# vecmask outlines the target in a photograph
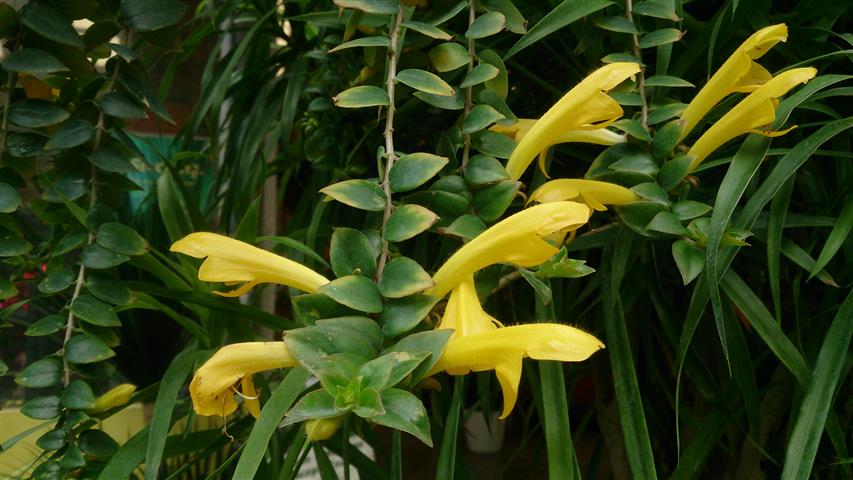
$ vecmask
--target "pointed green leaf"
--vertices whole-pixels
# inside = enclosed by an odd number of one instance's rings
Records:
[[[81,380],[73,380],[63,390],[60,398],[61,404],[67,408],[75,410],[83,410],[91,408],[95,402],[95,396],[89,384]]]
[[[70,115],[68,111],[49,101],[40,99],[22,99],[10,105],[8,111],[8,120],[14,124],[22,127],[33,128],[45,127],[59,123],[67,119]]]
[[[7,183],[0,182],[0,213],[11,213],[16,211],[21,204],[21,199],[20,195],[16,189]]]
[[[462,128],[463,133],[470,134],[481,130],[496,122],[506,117],[489,105],[483,104],[478,104],[473,107],[464,120]]]
[[[345,412],[340,412],[335,408],[334,399],[331,395],[324,390],[321,389],[310,392],[304,396],[288,411],[282,424],[284,426],[310,419],[328,418],[340,415]]]
[[[404,204],[396,207],[389,218],[382,236],[388,241],[393,242],[400,242],[414,237],[431,227],[439,218],[435,213],[426,208],[419,205],[411,204]]]
[[[508,159],[511,155],[515,147],[515,142],[506,136],[498,133],[486,130],[477,132],[472,135],[472,145],[482,153],[495,157],[504,159]]]
[[[46,294],[53,294],[58,293],[66,289],[73,283],[76,276],[72,270],[68,269],[63,269],[51,273],[44,278],[38,285],[39,291]]]
[[[611,16],[609,17],[604,17],[596,19],[593,23],[600,28],[609,31],[621,33],[635,34],[639,33],[634,23],[623,16]]]
[[[639,48],[643,49],[655,47],[675,42],[681,39],[683,34],[680,30],[672,28],[665,28],[644,34],[639,41]]]
[[[16,377],[15,382],[22,386],[30,388],[43,388],[53,386],[61,381],[63,373],[62,363],[56,357],[46,357],[35,362],[29,365]]]
[[[471,214],[464,214],[455,219],[448,227],[440,230],[442,234],[456,236],[466,242],[471,240],[481,233],[486,230],[486,226],[478,216]]]
[[[466,88],[486,82],[495,78],[500,74],[500,70],[491,64],[485,63],[480,63],[467,74],[460,85],[461,88]]]
[[[386,336],[396,336],[408,332],[420,323],[439,300],[431,295],[412,295],[406,297],[388,300],[385,304],[383,311],[379,318],[383,331]]]
[[[84,44],[71,24],[71,21],[62,15],[61,13],[41,2],[32,1],[25,5],[20,12],[20,19],[22,23],[35,32],[42,36],[55,42],[79,48],[83,48]]]
[[[390,352],[368,362],[360,367],[358,374],[363,377],[362,387],[375,389],[380,392],[394,386],[402,380],[408,375],[424,360],[431,355],[429,352]]]
[[[430,275],[415,261],[407,257],[400,256],[392,259],[387,263],[378,286],[380,293],[387,298],[399,298],[421,292],[435,285]]]
[[[337,277],[341,277],[353,274],[372,278],[376,270],[376,254],[369,241],[363,233],[357,230],[349,228],[336,228],[332,235],[330,247],[330,258],[332,269]]]
[[[353,179],[340,182],[328,186],[320,190],[320,192],[340,202],[350,206],[364,210],[373,211],[381,211],[385,209],[385,205],[386,197],[384,192],[376,182],[360,179]]]
[[[129,260],[128,256],[111,251],[97,244],[92,244],[83,249],[81,256],[81,263],[88,268],[97,269],[104,269],[114,267]]]
[[[386,91],[378,87],[374,86],[363,85],[351,88],[340,93],[333,98],[335,105],[342,108],[360,108],[378,106],[388,106],[390,103],[388,95]]]
[[[705,264],[704,259],[705,255],[703,251],[684,240],[676,240],[672,246],[672,255],[678,269],[682,277],[683,284],[687,285],[691,282],[704,270]]]
[[[328,53],[333,53],[350,48],[363,47],[384,47],[386,48],[390,46],[390,38],[383,36],[371,36],[369,37],[363,37],[343,43],[329,50]]]
[[[65,345],[64,352],[65,359],[70,363],[79,364],[88,364],[98,362],[113,357],[115,354],[104,342],[96,337],[86,334],[74,335]]]
[[[97,167],[105,171],[123,174],[137,172],[137,170],[129,160],[119,151],[111,147],[104,147],[92,153],[89,157],[90,162]]]
[[[370,313],[378,313],[382,311],[383,305],[379,290],[373,281],[361,276],[348,275],[334,280],[318,288],[318,293],[322,293],[330,297],[341,304],[359,311]]]
[[[430,60],[437,71],[442,73],[454,70],[468,64],[469,60],[468,54],[465,48],[460,44],[453,42],[445,42],[433,48],[428,54]]]
[[[389,181],[392,191],[397,192],[402,192],[414,189],[424,184],[439,172],[448,162],[448,158],[424,152],[417,152],[400,157],[394,164],[391,169],[389,177]]]
[[[5,71],[11,72],[26,73],[34,75],[44,75],[68,70],[66,66],[50,53],[34,48],[24,48],[9,53],[4,59],[0,60],[0,63]]]
[[[120,279],[94,272],[89,272],[86,276],[86,285],[90,293],[101,300],[116,305],[129,305],[132,301],[132,296],[131,292],[128,288]]]
[[[72,313],[80,319],[91,324],[104,327],[117,327],[122,325],[112,307],[91,295],[84,294],[77,297],[72,304],[70,309]]]
[[[474,198],[474,206],[480,218],[487,222],[492,222],[500,218],[511,203],[521,185],[521,182],[510,180],[505,180],[498,183],[484,187],[476,192]]]
[[[659,232],[678,236],[687,234],[687,231],[677,216],[670,212],[664,211],[660,211],[645,227],[646,230]]]
[[[48,420],[58,416],[61,409],[59,396],[54,395],[49,396],[36,397],[26,402],[20,409],[20,413],[30,418],[40,420]]]
[[[173,0],[121,0],[121,12],[129,27],[138,31],[150,31],[155,30],[175,24],[182,19],[186,10],[186,5],[183,1]]]
[[[34,323],[27,328],[24,335],[31,336],[43,336],[52,334],[66,327],[67,320],[61,316],[56,314],[52,314],[45,317]]]
[[[689,200],[683,200],[672,205],[672,212],[677,216],[679,220],[690,220],[704,215],[712,210],[711,206],[700,202]]]
[[[113,91],[106,94],[101,97],[99,102],[101,108],[105,114],[115,117],[125,119],[136,119],[147,118],[147,115],[142,107],[137,104],[131,97],[120,92]]]
[[[147,252],[148,246],[146,240],[130,227],[117,222],[109,222],[100,225],[97,232],[96,239],[98,245],[117,253],[129,256],[134,256],[141,255]]]
[[[633,7],[633,11],[635,14],[669,20],[677,22],[681,21],[676,12],[669,3],[650,0],[636,3]]]
[[[400,7],[398,0],[334,0],[334,4],[342,8],[349,8],[359,10],[366,13],[383,14],[396,14]]]
[[[582,2],[562,2],[541,19],[537,24],[530,28],[528,32],[511,47],[504,56],[504,59],[508,59],[524,49],[538,42],[547,36],[556,31],[608,6],[614,3],[606,0],[587,0]]]
[[[478,154],[469,159],[465,172],[464,179],[472,186],[477,187],[497,183],[501,181],[510,179],[502,163],[495,158],[484,154]]]
[[[442,30],[441,29],[430,24],[414,21],[406,21],[401,24],[405,27],[434,39],[447,41],[452,39],[452,36]]]
[[[687,81],[680,78],[668,75],[655,75],[646,79],[644,85],[648,87],[684,87],[695,88],[695,85]]]
[[[465,103],[460,91],[458,91],[452,96],[445,96],[432,94],[418,91],[414,93],[414,96],[427,104],[437,108],[449,110],[463,110]]]
[[[503,30],[506,23],[504,15],[495,11],[488,12],[476,18],[465,34],[465,38],[476,39],[484,38],[498,33]]]
[[[7,257],[12,257],[22,255],[28,252],[32,249],[32,245],[30,243],[14,234],[0,230],[0,258]]]
[[[89,456],[102,459],[112,457],[118,449],[118,445],[116,441],[111,438],[108,434],[103,431],[95,429],[89,429],[79,434],[79,445],[82,452]]]
[[[455,93],[453,88],[438,76],[432,73],[423,70],[415,69],[406,69],[397,73],[397,80],[402,83],[416,90],[440,96],[451,96]]]
[[[90,123],[84,120],[75,119],[65,123],[56,130],[50,137],[44,148],[47,150],[59,150],[72,148],[83,144],[89,141],[92,137],[94,133],[94,129]]]
[[[371,422],[386,426],[412,434],[428,446],[432,447],[429,419],[423,405],[419,399],[407,391],[392,388],[381,393],[381,398],[385,413],[370,418]]]

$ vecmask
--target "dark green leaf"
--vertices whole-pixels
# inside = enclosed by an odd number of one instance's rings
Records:
[[[120,254],[131,256],[142,255],[147,251],[148,247],[147,242],[134,230],[127,226],[117,222],[103,223],[97,230],[96,240],[99,245]]]
[[[422,152],[418,152],[402,156],[396,161],[390,170],[389,181],[392,191],[397,192],[402,192],[414,189],[422,185],[438,173],[448,162],[448,158]]]
[[[412,434],[428,446],[432,446],[428,415],[419,399],[407,391],[391,388],[381,393],[381,399],[385,414],[371,417],[370,421]]]
[[[55,257],[69,252],[81,246],[87,240],[87,234],[83,232],[69,232],[58,241],[54,247],[52,254]]]
[[[85,120],[73,119],[60,126],[50,137],[44,147],[47,150],[58,150],[67,149],[82,145],[90,140],[93,136],[94,130],[91,124]]]
[[[64,351],[66,360],[70,363],[79,364],[86,364],[98,362],[114,356],[115,354],[104,342],[97,338],[87,334],[80,334],[71,337],[65,345]]]
[[[675,21],[680,21],[680,19],[670,3],[649,0],[636,3],[633,10],[635,14]]]
[[[431,94],[442,96],[452,96],[455,92],[453,88],[438,76],[427,71],[416,69],[406,69],[399,72],[396,77],[398,81],[414,89]]]
[[[650,87],[686,87],[695,88],[695,85],[687,81],[680,78],[668,75],[655,75],[645,79],[645,86]]]
[[[502,163],[495,158],[487,155],[479,154],[470,158],[466,167],[464,177],[466,181],[473,186],[478,187],[485,185],[497,183],[508,179],[509,177]]]
[[[696,247],[684,240],[676,240],[672,246],[672,256],[681,275],[684,285],[687,285],[695,279],[703,270],[705,266],[704,257],[704,251]]]
[[[642,127],[640,121],[633,119],[620,119],[612,124],[612,126],[636,138],[647,142],[651,142],[652,138],[648,131]]]
[[[466,242],[471,240],[487,229],[482,220],[478,216],[471,214],[464,214],[455,219],[447,228],[440,229],[442,234],[456,236]]]
[[[73,410],[83,410],[91,408],[94,404],[95,400],[94,394],[89,384],[81,380],[72,380],[65,388],[62,392],[60,399],[63,406]]]
[[[118,448],[117,442],[104,431],[96,429],[90,429],[81,433],[79,437],[79,445],[81,450],[87,455],[97,458],[111,458]]]
[[[595,20],[594,24],[600,28],[609,31],[621,33],[635,34],[639,33],[634,24],[634,23],[623,16],[612,16],[608,17],[603,17]]]
[[[498,75],[492,79],[486,80],[485,85],[486,89],[480,92],[479,96],[479,100],[484,103],[488,103],[509,118],[514,118],[509,112],[498,107],[494,102],[490,102],[485,95],[492,93],[501,101],[506,99],[509,89],[508,76],[506,67],[504,61],[498,53],[493,50],[483,50],[479,52],[479,59],[480,63],[488,64],[498,69]]]
[[[671,28],[666,28],[647,33],[640,37],[639,48],[643,49],[655,47],[675,42],[681,39],[683,33],[677,29]]]
[[[704,215],[712,210],[711,206],[700,202],[689,200],[683,200],[672,205],[672,212],[677,216],[679,220],[688,220],[699,217]]]
[[[340,202],[351,206],[357,208],[370,211],[382,211],[385,207],[385,194],[378,184],[372,181],[359,179],[353,179],[340,182],[328,186],[320,190],[320,192]]]
[[[54,418],[59,415],[61,407],[60,406],[60,397],[53,395],[50,396],[36,397],[26,402],[21,408],[20,412],[27,417],[39,420],[46,420]]]
[[[429,274],[415,261],[407,257],[400,256],[390,260],[386,265],[378,285],[379,290],[382,295],[388,298],[399,298],[421,292],[436,285]]]
[[[20,385],[30,388],[42,388],[52,386],[58,383],[62,379],[63,371],[62,363],[54,357],[48,357],[39,360],[29,365],[16,377],[15,382]]]
[[[116,221],[118,217],[115,212],[103,203],[97,203],[89,209],[89,210],[86,214],[85,224],[92,230],[97,230],[103,224]]]
[[[437,363],[443,352],[445,347],[453,332],[451,329],[442,329],[415,333],[407,336],[391,347],[387,349],[387,352],[430,352],[432,355],[425,360],[412,372],[409,384],[413,385],[420,381],[433,367]]]
[[[377,87],[373,86],[362,85],[348,89],[333,97],[334,104],[339,107],[344,108],[360,108],[378,106],[388,106],[390,103],[388,95],[386,91]]]
[[[660,186],[666,190],[672,190],[682,181],[689,171],[693,156],[680,155],[663,164],[659,172],[658,179]]]
[[[20,16],[21,22],[35,32],[44,37],[59,43],[73,47],[83,48],[84,44],[72,26],[70,20],[66,18],[59,12],[41,2],[30,2],[21,9]]]
[[[688,232],[677,216],[670,212],[665,211],[661,211],[645,226],[645,230],[659,232],[677,236],[684,235]]]
[[[17,14],[15,8],[11,5],[4,3],[0,3],[0,38],[7,38],[13,35],[15,28],[18,24]]]
[[[460,85],[461,88],[466,88],[483,83],[496,77],[500,74],[500,70],[491,64],[485,63],[480,63],[467,74]]]
[[[120,92],[113,91],[103,95],[100,99],[100,106],[104,113],[111,116],[124,119],[139,119],[148,117],[145,111],[130,97]]]
[[[439,72],[446,72],[454,70],[468,64],[469,60],[468,54],[465,48],[460,44],[453,42],[445,42],[431,49],[428,54],[429,58],[435,69]]]
[[[465,33],[465,37],[471,39],[478,39],[487,37],[498,33],[503,30],[506,23],[506,19],[503,14],[493,11],[484,14],[476,18]]]
[[[495,221],[501,217],[511,203],[521,185],[521,182],[510,180],[505,180],[498,183],[487,186],[477,191],[474,197],[474,206],[477,211],[479,216],[483,221],[488,222]]]
[[[310,392],[304,396],[288,411],[282,424],[286,426],[295,423],[310,419],[330,418],[342,414],[335,407],[335,402],[333,397],[323,389]]]
[[[105,269],[117,266],[129,260],[130,257],[110,251],[97,244],[92,244],[84,248],[81,257],[82,264],[88,268],[97,269]]]
[[[16,296],[18,292],[16,287],[9,279],[4,276],[0,276],[0,300],[5,300]]]
[[[853,228],[853,196],[849,197],[829,235],[827,236],[826,241],[813,267],[810,272],[809,278],[816,276],[829,262],[841,248],[849,238],[850,233]]]
[[[400,7],[398,0],[334,0],[334,4],[342,8],[349,8],[359,10],[366,13],[383,14],[396,14]]]
[[[36,446],[44,450],[49,451],[58,450],[67,444],[66,433],[63,429],[58,429],[56,430],[51,430],[40,437],[36,442]]]
[[[84,294],[77,297],[72,304],[70,309],[73,314],[82,320],[97,326],[108,327],[116,327],[121,326],[121,323],[112,307],[91,295]]]
[[[131,292],[125,284],[119,279],[102,274],[93,272],[89,272],[86,277],[86,285],[90,293],[96,297],[106,302],[117,305],[128,305],[133,301]]]
[[[31,336],[43,336],[52,334],[66,327],[66,319],[56,313],[45,317],[34,323],[27,328],[24,335]]]
[[[384,414],[385,412],[379,393],[375,388],[362,388],[358,393],[357,399],[352,412],[363,418],[371,418],[378,415]]]
[[[74,470],[86,466],[86,461],[81,450],[78,445],[72,444],[65,452],[60,461],[60,465],[65,471]]]
[[[66,66],[51,54],[42,50],[31,48],[24,48],[9,53],[0,63],[4,69],[10,72],[26,73],[34,75],[42,75],[49,74],[66,70]]]
[[[406,297],[388,300],[385,304],[383,311],[379,318],[383,331],[386,336],[396,336],[408,332],[420,323],[439,300],[431,295],[412,295]]]
[[[383,235],[386,240],[392,242],[399,242],[412,238],[431,227],[439,218],[435,213],[424,207],[412,204],[405,204],[396,207],[389,218],[384,230]]]
[[[68,269],[65,269],[53,272],[46,276],[38,285],[39,291],[46,294],[53,294],[61,292],[70,286],[73,282],[76,276],[72,270]]]
[[[32,245],[25,240],[11,233],[0,230],[0,258],[5,257],[12,257],[25,254],[32,249]]]
[[[442,109],[451,110],[463,110],[465,103],[460,91],[458,91],[452,96],[444,96],[431,94],[423,92],[415,92],[414,96],[431,106]]]
[[[462,131],[466,134],[470,134],[481,130],[496,122],[506,117],[489,105],[483,104],[479,104],[474,106],[465,118],[463,122]]]
[[[338,228],[333,231],[330,248],[330,259],[333,271],[338,278],[348,275],[359,275],[372,278],[376,269],[376,253],[363,233],[357,230],[349,228]]]
[[[482,153],[499,158],[508,159],[511,155],[515,147],[515,142],[504,135],[490,131],[481,131],[472,135],[472,145]]]
[[[121,5],[121,12],[127,22],[128,26],[134,30],[141,31],[148,31],[155,30],[175,24],[183,18],[186,7],[184,1],[172,0],[122,0]]]
[[[533,288],[539,302],[543,305],[547,305],[551,303],[552,299],[552,290],[549,285],[549,284],[543,281],[532,272],[526,269],[519,268],[518,271],[528,284]]]
[[[16,211],[21,204],[21,197],[15,188],[8,184],[0,181],[0,213],[11,213]]]
[[[560,251],[547,261],[539,266],[535,274],[540,278],[579,278],[593,273],[596,270],[586,265],[586,260],[581,260],[569,258],[566,247],[562,247]]]
[[[580,19],[613,4],[613,2],[604,0],[589,0],[582,2],[563,2],[558,5],[552,10],[535,25],[514,45],[509,50],[505,55],[503,59],[507,59],[552,33],[575,22]]]
[[[68,111],[49,101],[40,99],[31,99],[27,98],[16,102],[10,105],[8,111],[8,120],[14,124],[22,127],[33,128],[41,128],[59,123],[67,119],[70,115]]]
[[[47,141],[47,137],[33,132],[8,132],[6,146],[10,154],[15,157],[30,157],[42,154],[43,148]]]
[[[137,170],[127,158],[119,151],[111,147],[103,147],[92,153],[89,157],[90,162],[97,167],[105,171],[123,174],[128,173],[137,172]]]
[[[327,295],[339,303],[359,311],[370,313],[378,313],[382,311],[382,300],[378,289],[376,285],[373,281],[361,276],[348,275],[334,280],[318,288],[318,292]]]

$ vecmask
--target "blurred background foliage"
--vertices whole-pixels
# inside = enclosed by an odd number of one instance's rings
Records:
[[[246,443],[255,421],[244,414],[228,420],[227,432],[192,415],[185,384],[198,358],[226,343],[273,337],[303,322],[285,289],[265,285],[238,301],[210,295],[214,288],[196,279],[196,263],[168,254],[171,243],[194,231],[217,231],[267,248],[326,273],[330,237],[337,226],[375,232],[377,216],[326,200],[319,189],[344,179],[380,177],[385,110],[337,108],[332,98],[355,85],[384,86],[387,57],[382,47],[360,46],[329,52],[347,41],[387,35],[391,17],[356,1],[96,0],[69,2],[43,0],[23,6],[0,5],[3,81],[0,186],[0,292],[3,298],[0,373],[1,401],[24,401],[30,417],[42,421],[33,476],[43,478],[232,478],[290,478],[305,457],[297,425],[271,430],[270,444]],[[569,254],[597,271],[584,277],[540,281],[514,269],[490,268],[477,277],[486,310],[507,324],[552,319],[581,327],[602,339],[608,348],[582,364],[525,367],[520,398],[500,457],[458,454],[450,410],[455,390],[468,408],[498,409],[492,374],[477,374],[464,383],[440,376],[441,390],[422,394],[430,412],[435,449],[404,443],[403,478],[481,478],[486,475],[564,478],[851,478],[851,336],[853,332],[853,164],[851,160],[851,61],[850,4],[820,1],[535,1],[479,0],[474,4],[476,16],[499,12],[504,23],[474,42],[479,60],[500,73],[474,89],[474,104],[490,105],[506,119],[538,117],[593,69],[612,61],[641,61],[646,87],[629,82],[610,93],[626,111],[614,127],[629,134],[634,160],[596,177],[606,147],[572,142],[549,149],[550,178],[601,178],[630,187],[658,180],[658,168],[681,148],[656,155],[654,140],[743,39],[768,24],[787,23],[789,37],[760,60],[772,74],[797,66],[817,67],[819,76],[781,102],[777,122],[799,128],[771,141],[754,135],[728,143],[682,182],[643,203],[655,205],[650,212],[623,207],[596,214],[568,245]],[[467,141],[474,150],[506,159],[507,145],[484,134],[464,138],[462,93],[444,103],[398,84],[394,136],[397,151],[430,151],[451,159],[439,177],[455,175]],[[365,478],[394,478],[390,433],[347,423],[332,439],[312,446],[323,478],[337,478],[325,455],[337,452]],[[97,430],[98,421],[122,410],[91,411],[93,398],[122,381],[139,385],[133,401],[149,402],[148,426],[120,446]],[[441,219],[428,233],[394,247],[432,271],[461,243],[452,221],[470,208],[489,224],[483,203],[456,212],[454,205],[432,202]],[[453,0],[402,0],[414,20],[436,26],[466,48],[469,4]],[[405,35],[398,67],[429,70],[458,87],[468,70],[439,68],[430,53],[442,41],[411,28]],[[685,199],[708,205],[696,221],[673,231],[645,229],[656,214]],[[556,410],[567,411],[571,429],[560,445],[548,444],[546,419]],[[67,333],[86,342],[75,361],[56,353]],[[547,178],[532,166],[516,188],[528,195]],[[732,97],[714,108],[695,131],[705,129],[735,104]],[[374,449],[376,462],[351,446],[355,434]],[[276,372],[261,387],[262,402],[282,379]],[[689,240],[693,252],[674,259],[673,243]],[[524,196],[512,190],[506,207],[514,211],[524,206]],[[24,437],[2,436],[4,453]],[[435,325],[431,315],[418,328]]]

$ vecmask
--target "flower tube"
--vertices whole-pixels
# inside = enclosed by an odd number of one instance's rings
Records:
[[[596,211],[606,211],[605,204],[619,205],[639,200],[638,195],[626,188],[613,183],[582,179],[557,179],[545,183],[530,195],[528,203],[534,202],[545,203],[568,200],[583,202]]]
[[[207,258],[200,267],[198,276],[200,280],[215,282],[246,282],[241,287],[229,292],[214,292],[220,295],[232,297],[242,295],[259,283],[275,283],[291,286],[310,293],[316,292],[317,288],[329,282],[326,278],[313,270],[296,262],[238,240],[208,232],[198,232],[190,234],[172,245],[171,251],[182,253],[197,258]]]

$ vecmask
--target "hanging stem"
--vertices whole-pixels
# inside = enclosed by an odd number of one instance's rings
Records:
[[[641,124],[644,130],[648,130],[648,103],[646,98],[644,84],[645,84],[644,67],[642,67],[638,75],[638,84],[637,82],[638,93],[642,99],[641,114]],[[641,52],[639,46],[639,39],[637,34],[632,34],[633,53],[638,61],[642,62]],[[633,11],[633,0],[626,0],[626,18],[632,23],[634,23],[632,11]]]
[[[471,135],[466,133],[463,137],[464,141],[463,152],[461,166],[461,172],[465,171],[470,154],[471,140]],[[467,70],[470,74],[474,67],[475,57],[475,38],[468,38],[468,54],[469,60]],[[470,86],[465,88],[465,104],[464,108],[463,119],[466,119],[472,108],[472,93],[473,87]],[[469,29],[476,19],[475,0],[469,0]]]
[[[0,128],[0,152],[5,151],[6,137],[8,129],[8,112],[12,94],[16,81],[16,75],[13,71],[8,74],[6,85],[7,89],[6,95],[3,101],[2,109],[3,107],[2,125]]]
[[[385,149],[387,157],[382,185],[386,200],[381,229],[383,235],[381,251],[377,265],[376,280],[380,280],[389,254],[389,244],[384,238],[384,231],[389,218],[393,211],[392,194],[390,187],[390,171],[396,159],[393,137],[393,124],[395,112],[395,105],[394,101],[397,63],[398,41],[404,15],[402,4],[393,20],[390,35],[390,45],[388,49],[388,70],[386,82],[386,90],[389,100],[384,133],[385,143]]]

